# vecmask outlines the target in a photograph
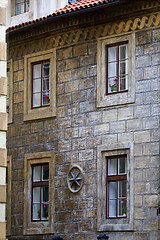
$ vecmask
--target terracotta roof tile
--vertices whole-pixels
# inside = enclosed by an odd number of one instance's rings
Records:
[[[116,2],[116,0],[77,0],[77,1],[71,4],[66,5],[64,8],[61,8],[57,10],[53,13],[45,17],[40,18],[27,22],[14,26],[8,28],[7,31],[8,32],[12,31],[16,29],[19,29],[28,25],[34,24],[34,23],[43,21],[43,20],[56,16],[61,15],[59,16],[64,15],[68,13],[75,12],[75,13],[84,9],[88,9],[94,7],[107,4]]]

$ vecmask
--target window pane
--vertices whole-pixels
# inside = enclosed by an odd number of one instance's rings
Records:
[[[48,204],[42,204],[42,220],[47,220],[48,218]]]
[[[117,47],[110,47],[112,48],[108,48],[108,62],[115,61],[117,60]]]
[[[45,91],[47,92],[43,92],[43,105],[47,105],[51,102],[50,101],[49,91]]]
[[[109,200],[109,217],[116,217],[116,200]]]
[[[127,172],[127,168],[126,163],[127,163],[126,158],[119,158],[118,161],[118,172],[119,174],[123,174]]]
[[[127,90],[128,89],[127,86],[128,80],[128,76],[123,76],[125,77],[120,77],[120,83],[119,81],[120,86],[120,90]]]
[[[117,183],[115,182],[109,182],[109,199],[116,199],[117,187]]]
[[[41,90],[41,79],[35,79],[37,80],[33,80],[33,93],[39,92],[40,94]]]
[[[49,79],[50,78],[47,77],[43,78],[43,90],[49,90]]]
[[[116,175],[117,171],[117,159],[109,159],[108,162],[108,175]]]
[[[37,65],[33,65],[33,76],[34,80],[36,78],[41,78],[41,64],[35,64]]]
[[[33,94],[33,107],[37,107],[41,105],[41,94],[39,93],[35,93],[37,94]]]
[[[30,11],[29,10],[29,0],[26,0],[26,12]]]
[[[121,45],[119,49],[120,53],[119,56],[120,54],[120,60],[127,59],[128,57],[128,45]]]
[[[121,61],[120,64],[120,76],[123,75],[128,74],[128,60],[124,61]]]
[[[118,206],[118,216],[126,216],[127,212],[127,210],[126,199],[121,199],[120,201],[119,199]]]
[[[108,66],[108,78],[112,77],[116,77],[117,75],[117,62],[112,62],[114,63],[109,63]]]
[[[33,203],[40,203],[40,187],[34,187],[33,190]]]
[[[119,181],[118,184],[118,198],[123,198],[127,196],[127,181]]]
[[[20,14],[24,12],[24,3],[23,3],[16,5],[16,15]]]
[[[42,201],[43,203],[47,203],[49,200],[49,187],[47,186],[45,187],[43,187],[42,190]]]
[[[35,166],[37,167],[33,167],[33,181],[40,181],[40,177],[41,173],[40,175],[41,171],[41,167],[39,166]]]
[[[33,220],[39,220],[40,218],[40,204],[33,204]]]
[[[42,168],[42,180],[48,180],[49,178],[49,165],[44,165]]]
[[[43,76],[49,76],[50,67],[50,63],[44,63],[43,66]]]
[[[109,86],[108,87],[108,93],[117,92],[117,78],[113,77],[115,78],[109,78],[108,81]]]

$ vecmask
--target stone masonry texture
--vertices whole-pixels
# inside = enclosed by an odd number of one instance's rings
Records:
[[[158,240],[158,222],[157,209],[158,205],[159,155],[159,86],[158,82],[160,75],[160,29],[150,29],[148,30],[136,32],[135,36],[136,40],[136,93],[135,103],[107,108],[96,108],[97,76],[97,40],[87,41],[81,43],[56,49],[56,117],[54,118],[30,121],[26,122],[23,121],[24,75],[24,58],[13,58],[13,123],[8,126],[8,155],[12,156],[12,170],[11,235],[8,240],[36,240],[41,239],[46,240],[52,238],[54,233],[49,235],[43,235],[23,236],[24,180],[24,154],[51,151],[55,151],[55,184],[54,188],[55,200],[54,204],[55,208],[55,233],[59,233],[66,240],[95,240],[99,234],[97,231],[97,146],[123,142],[134,142],[134,231],[128,232],[106,232],[110,240]],[[84,184],[80,192],[74,194],[69,191],[67,184],[67,174],[72,164],[77,164],[82,167],[84,176]],[[35,53],[37,50],[38,46],[35,45]]]

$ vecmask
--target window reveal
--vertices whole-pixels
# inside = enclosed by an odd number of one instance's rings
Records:
[[[124,42],[123,42],[116,44],[114,44],[106,46],[107,65],[106,68],[106,94],[110,94],[111,93],[124,91],[128,90],[128,41]]]
[[[48,106],[50,103],[50,62],[48,61],[44,61],[46,62],[34,63],[32,65],[32,108],[35,108],[44,106]]]
[[[107,199],[107,215],[106,213],[107,218],[113,218],[126,217],[127,215],[127,157],[126,155],[124,156],[111,157],[107,158]]]
[[[22,13],[30,11],[29,10],[29,0],[16,0],[15,4],[16,2],[16,5],[15,14],[18,15]]]
[[[32,215],[31,213],[32,219],[30,220],[35,221],[43,221],[48,220],[49,202],[49,164],[42,164],[44,165],[40,165],[32,166]]]

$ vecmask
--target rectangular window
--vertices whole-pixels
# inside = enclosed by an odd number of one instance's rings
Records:
[[[106,90],[106,94],[114,93],[127,90],[128,88],[128,42],[123,42],[119,43],[110,45],[107,45],[106,48],[107,53],[106,54],[107,58],[106,75],[106,86],[107,86]]]
[[[43,234],[48,234],[54,232],[54,174],[54,165],[55,157],[54,153],[50,152],[41,152],[39,153],[25,154],[24,178],[24,220],[23,231],[24,235]]]
[[[47,106],[50,104],[50,64],[49,60],[48,60],[44,62],[34,63],[32,65],[32,108]]]
[[[107,218],[113,218],[126,217],[127,215],[127,156],[123,155],[125,156],[116,156],[109,158],[107,158],[107,192],[106,190],[107,195],[106,200],[107,198],[107,215],[106,213]]]
[[[133,230],[134,208],[134,153],[133,142],[129,143],[123,142],[119,143],[113,143],[110,145],[104,145],[98,146],[97,159],[97,215],[97,227],[98,231],[118,231]]]
[[[32,221],[43,221],[48,220],[49,201],[49,164],[42,164],[44,165],[40,165],[32,166],[32,215]]]
[[[41,51],[36,53],[28,54],[30,55],[25,55],[24,60],[24,121],[39,119],[49,118],[55,116],[56,116],[56,49],[51,49],[49,50]]]
[[[116,106],[135,102],[135,33],[125,33],[123,34],[115,35],[99,38],[97,41],[97,108],[105,107]]]
[[[13,91],[13,76],[12,78],[13,74],[13,61],[11,58],[7,63],[7,76],[8,80],[7,87],[7,92],[6,107],[6,111],[8,114],[8,124],[12,123],[13,119],[12,108],[13,103],[12,99]]]
[[[15,15],[17,15],[21,14],[25,12],[28,12],[29,10],[29,0],[16,0],[15,3]]]

